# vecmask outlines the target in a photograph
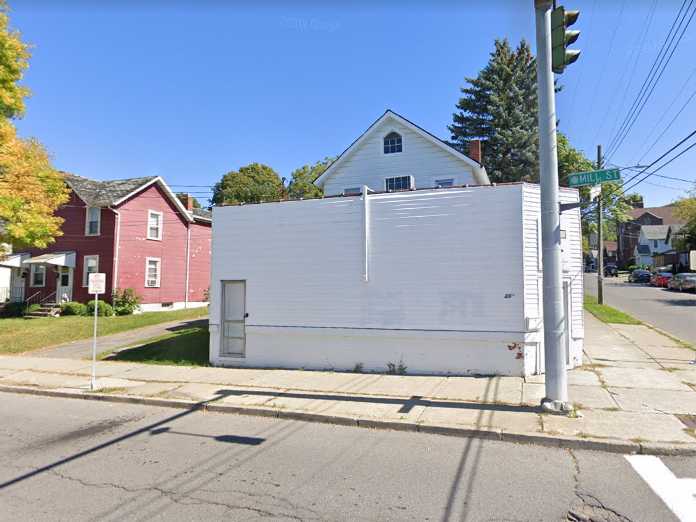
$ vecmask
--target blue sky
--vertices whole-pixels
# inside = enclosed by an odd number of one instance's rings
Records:
[[[34,93],[27,103],[27,115],[17,124],[22,135],[36,137],[50,150],[56,167],[99,180],[160,174],[177,190],[186,190],[182,185],[212,185],[226,172],[254,161],[265,163],[287,178],[294,168],[339,153],[389,107],[443,138],[449,138],[447,127],[465,77],[474,76],[486,63],[496,37],[506,37],[515,45],[522,37],[534,44],[533,0],[450,2],[383,1],[379,2],[271,2],[128,0],[86,1],[10,0],[12,26],[35,48],[24,82]],[[559,124],[574,145],[594,159],[596,143],[609,143],[648,71],[682,1],[673,0],[575,0],[565,5],[579,10],[581,59],[558,78],[565,88],[557,97]],[[612,161],[621,165],[650,162],[693,129],[696,119],[696,97],[644,159],[640,159],[680,107],[696,89],[696,21],[687,32],[646,108]],[[647,205],[665,204],[682,194],[689,184],[652,177],[639,187]],[[696,179],[696,149],[659,173],[687,179]],[[205,189],[193,187],[189,190],[205,201]]]

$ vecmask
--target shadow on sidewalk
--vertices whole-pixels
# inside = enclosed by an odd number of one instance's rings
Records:
[[[381,404],[392,405],[402,405],[397,413],[409,413],[415,406],[422,406],[434,408],[449,408],[465,410],[473,410],[494,412],[499,411],[525,413],[541,413],[540,408],[531,406],[502,404],[493,402],[489,403],[483,402],[464,402],[430,399],[426,399],[421,396],[412,396],[408,398],[397,398],[357,395],[346,395],[311,393],[274,391],[246,389],[236,390],[221,389],[215,393],[221,397],[252,395],[275,398],[287,398],[344,402]]]

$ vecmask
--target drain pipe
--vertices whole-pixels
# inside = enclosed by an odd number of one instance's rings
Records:
[[[186,253],[186,263],[185,286],[185,296],[184,305],[185,309],[188,308],[189,300],[189,283],[190,261],[190,234],[191,230],[190,223],[187,223],[187,230]]]
[[[107,207],[115,214],[116,222],[117,222],[116,227],[115,245],[114,252],[113,270],[112,289],[112,298],[113,296],[113,292],[117,287],[118,276],[119,260],[120,235],[121,221],[121,217],[120,212],[111,207]]]

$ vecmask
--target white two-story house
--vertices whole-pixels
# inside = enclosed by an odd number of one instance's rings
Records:
[[[323,189],[326,196],[360,194],[364,185],[376,193],[429,188],[443,188],[467,185],[486,185],[490,184],[485,168],[481,163],[481,144],[477,141],[471,141],[468,156],[391,110],[387,111],[379,118],[340,155],[314,183]]]
[[[640,229],[638,243],[635,248],[635,257],[637,265],[641,265],[654,266],[654,256],[665,253],[673,249],[670,240],[670,225],[643,225]]]

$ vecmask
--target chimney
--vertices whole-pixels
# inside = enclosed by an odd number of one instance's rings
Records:
[[[186,210],[191,211],[193,210],[193,199],[190,194],[186,193],[184,193],[179,195],[179,197],[186,209]]]
[[[468,156],[472,159],[482,165],[482,144],[480,140],[470,140],[468,143]]]

